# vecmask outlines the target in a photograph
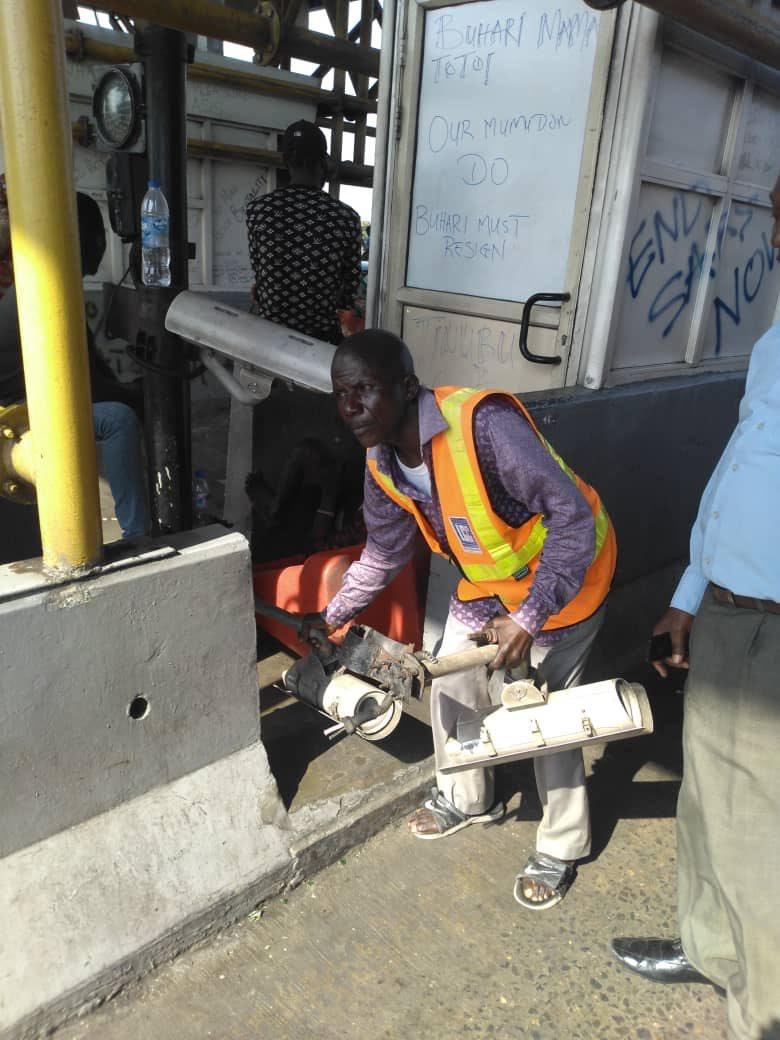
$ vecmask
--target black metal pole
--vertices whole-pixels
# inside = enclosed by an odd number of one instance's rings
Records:
[[[186,67],[189,55],[186,38],[183,32],[150,25],[136,34],[136,50],[145,63],[146,129],[150,179],[158,181],[168,203],[170,218],[171,280],[170,288],[139,287],[139,333],[138,352],[146,361],[144,378],[145,432],[149,475],[152,534],[160,535],[192,527],[192,509],[190,423],[190,388],[184,375],[189,349],[180,338],[165,331],[164,316],[173,298],[188,287],[186,156]]]

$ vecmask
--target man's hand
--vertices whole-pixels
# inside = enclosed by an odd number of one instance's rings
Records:
[[[330,626],[321,613],[306,613],[301,620],[300,636],[301,640],[312,645],[321,645],[329,636],[335,630],[335,626]]]
[[[694,615],[671,606],[656,624],[652,631],[653,636],[669,632],[672,645],[672,656],[662,660],[652,662],[655,669],[663,678],[668,676],[668,666],[685,669],[689,668],[688,655],[688,643],[689,635],[694,619]]]
[[[497,643],[499,648],[495,658],[489,667],[490,672],[504,669],[509,669],[518,665],[528,656],[534,638],[525,630],[506,615],[499,615],[490,620],[480,632],[471,634],[469,638],[476,641]]]

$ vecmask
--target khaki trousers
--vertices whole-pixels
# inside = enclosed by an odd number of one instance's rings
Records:
[[[562,859],[575,860],[587,856],[590,851],[590,820],[581,748],[534,759],[537,788],[544,815],[537,832],[536,850]],[[486,668],[480,667],[435,679],[431,692],[431,716],[436,756],[440,755],[447,736],[453,728],[458,709],[447,702],[441,703],[442,692],[462,706],[477,709],[499,701],[503,676],[496,672],[489,682]],[[592,618],[551,646],[532,646],[529,660],[552,692],[580,683],[590,649],[603,621],[603,606]],[[437,787],[462,812],[473,815],[487,811],[494,803],[494,769],[479,768],[445,775],[437,772]],[[448,617],[438,654],[442,656],[475,646],[467,637],[471,630],[450,613]]]
[[[691,643],[691,666],[686,690],[683,740],[684,768],[677,817],[678,842],[679,917],[683,949],[696,968],[727,991],[730,1036],[739,1040],[758,1040],[780,1024],[780,670],[780,616],[717,603],[708,590],[694,624]]]

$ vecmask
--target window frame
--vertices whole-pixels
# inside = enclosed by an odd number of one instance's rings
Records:
[[[746,369],[751,354],[706,359],[704,355],[707,320],[716,291],[717,280],[701,276],[693,298],[689,333],[683,360],[614,368],[624,296],[622,292],[631,239],[630,230],[638,215],[642,187],[646,184],[694,192],[715,201],[701,270],[710,270],[718,244],[718,230],[733,204],[745,203],[767,209],[767,229],[771,208],[766,187],[738,178],[737,167],[755,87],[760,87],[780,100],[780,73],[657,15],[643,8],[632,22],[623,80],[629,84],[620,101],[615,133],[622,136],[622,146],[612,150],[607,193],[615,202],[593,233],[598,235],[599,275],[585,329],[580,382],[591,389],[675,376]],[[707,173],[649,158],[647,152],[663,55],[667,49],[704,63],[737,80],[724,143],[722,173]],[[780,316],[780,295],[778,291],[773,320]],[[768,10],[770,0],[759,0],[754,7]]]

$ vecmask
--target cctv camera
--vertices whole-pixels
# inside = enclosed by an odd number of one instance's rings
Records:
[[[255,404],[267,397],[274,377],[290,384],[327,393],[331,391],[330,366],[336,349],[334,345],[302,334],[278,324],[236,309],[219,301],[209,294],[186,291],[177,295],[166,314],[165,325],[167,330],[200,347],[201,360],[233,397],[245,404]],[[216,355],[234,362],[234,372],[230,372]]]

